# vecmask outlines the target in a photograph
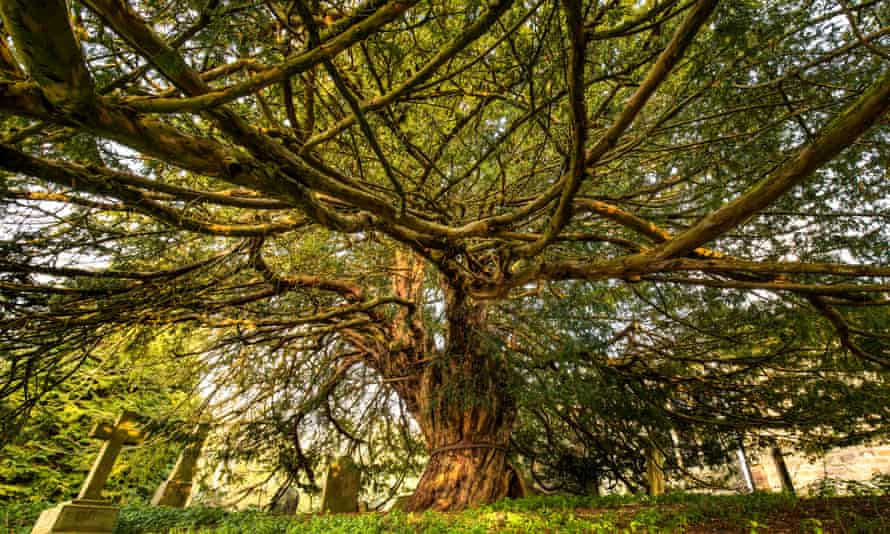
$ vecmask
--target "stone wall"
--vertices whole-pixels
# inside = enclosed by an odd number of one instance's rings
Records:
[[[813,459],[785,450],[784,460],[796,491],[801,495],[805,494],[825,478],[841,481],[868,481],[876,474],[890,475],[890,444],[874,446],[857,446],[832,449],[825,456]],[[779,472],[768,449],[748,456],[756,489],[767,491],[782,491],[782,486]]]

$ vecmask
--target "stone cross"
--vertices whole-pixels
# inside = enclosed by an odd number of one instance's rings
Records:
[[[358,511],[358,496],[360,488],[360,471],[350,456],[344,456],[332,463],[329,467],[323,498],[322,511],[336,513],[353,513]]]
[[[157,490],[151,502],[152,505],[160,505],[181,508],[187,504],[191,491],[201,450],[209,432],[210,424],[202,423],[197,428],[190,442],[180,456],[167,480]]]
[[[96,425],[90,433],[90,437],[106,440],[85,481],[77,499],[96,500],[101,500],[101,493],[110,474],[116,459],[124,445],[135,445],[142,442],[142,434],[133,426],[138,416],[135,412],[125,411],[114,424],[102,423]]]
[[[100,452],[89,473],[77,498],[42,511],[30,534],[112,534],[119,514],[119,509],[101,498],[102,491],[116,459],[124,445],[133,445],[141,443],[142,437],[139,431],[133,427],[138,415],[132,412],[125,412],[112,424],[97,424],[89,436],[105,440]]]

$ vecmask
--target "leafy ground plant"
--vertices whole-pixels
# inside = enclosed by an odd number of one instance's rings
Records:
[[[783,494],[756,494],[740,496],[710,496],[694,494],[671,494],[656,498],[627,496],[585,497],[541,497],[504,501],[455,513],[432,512],[409,514],[399,512],[333,515],[321,514],[287,517],[252,511],[235,512],[199,507],[176,509],[141,506],[124,506],[115,534],[232,534],[246,532],[262,534],[359,534],[380,533],[409,534],[485,534],[489,533],[644,534],[764,533],[779,534],[873,533],[890,532],[890,495],[799,499]],[[27,534],[45,504],[28,504],[0,508],[1,532]]]

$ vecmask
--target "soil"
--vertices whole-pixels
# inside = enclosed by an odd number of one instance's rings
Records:
[[[776,508],[768,511],[718,510],[706,511],[701,519],[682,528],[683,534],[837,534],[890,534],[890,495],[878,497],[840,497],[803,499],[790,506]],[[618,512],[619,524],[626,523],[646,506],[628,506],[617,510],[613,508],[589,508],[577,510],[577,514],[590,517],[609,512]],[[662,506],[656,508],[667,515],[683,510],[685,505]]]

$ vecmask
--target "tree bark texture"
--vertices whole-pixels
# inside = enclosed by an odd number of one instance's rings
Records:
[[[473,505],[491,502],[508,495],[509,483],[506,449],[516,415],[516,402],[509,391],[505,363],[484,335],[485,309],[483,305],[469,302],[465,295],[456,290],[447,290],[446,314],[449,327],[447,344],[441,356],[425,365],[415,390],[411,392],[416,410],[415,417],[425,437],[430,453],[430,459],[408,506],[407,510],[458,510]]]

